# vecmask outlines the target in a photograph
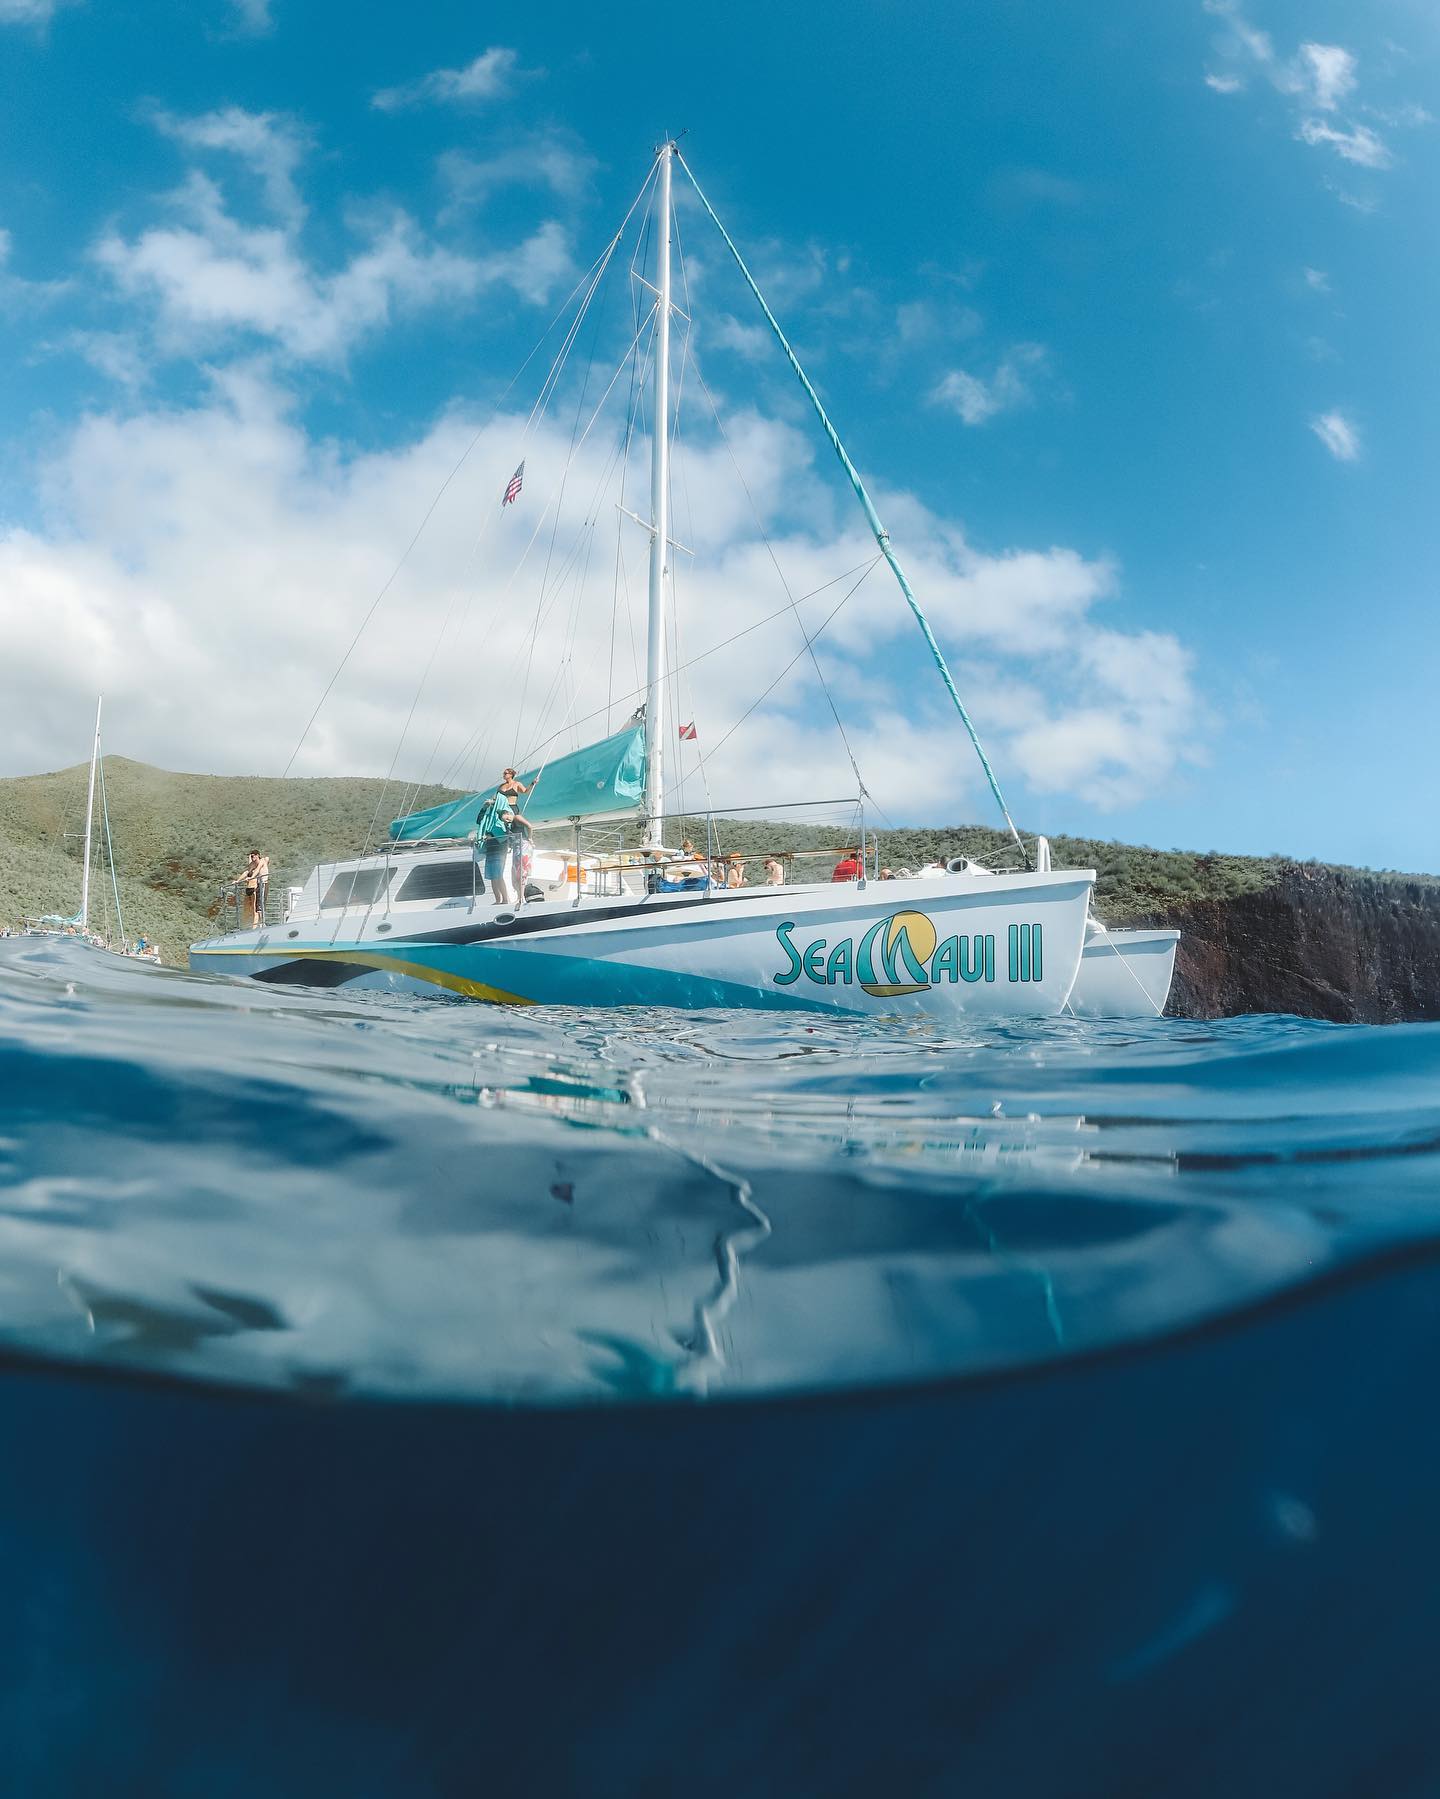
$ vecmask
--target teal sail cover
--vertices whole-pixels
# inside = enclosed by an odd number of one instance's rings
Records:
[[[539,783],[520,804],[525,818],[535,825],[584,818],[624,816],[636,813],[643,793],[645,747],[643,724],[638,724],[520,775],[524,784]],[[474,828],[478,812],[496,791],[494,786],[395,820],[390,825],[390,839],[401,842],[441,838],[463,838]]]

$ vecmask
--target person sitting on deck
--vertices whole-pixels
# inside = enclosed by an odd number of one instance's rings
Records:
[[[836,865],[831,876],[832,882],[856,881],[863,878],[865,872],[858,849],[851,848],[844,851],[841,859]]]
[[[767,885],[779,886],[785,884],[785,871],[783,863],[778,856],[772,854],[765,859],[764,865]]]
[[[745,883],[745,861],[739,854],[733,853],[727,859],[728,865],[726,879],[726,886],[733,889],[742,887]]]

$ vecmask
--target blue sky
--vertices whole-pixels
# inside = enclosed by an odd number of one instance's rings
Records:
[[[346,643],[465,442],[482,438],[296,764],[313,772],[445,773],[429,742],[493,719],[492,758],[631,684],[609,671],[615,580],[593,580],[579,625],[560,607],[533,660],[567,663],[566,683],[514,721],[513,665],[545,574],[512,554],[557,490],[573,389],[527,448],[527,517],[473,531],[508,472],[534,382],[490,416],[503,385],[626,211],[662,131],[688,130],[683,149],[760,274],[910,559],[1017,814],[1032,828],[1435,869],[1440,860],[1429,774],[1437,759],[1440,375],[1435,356],[1440,19],[1414,0],[1352,5],[1241,4],[692,6],[661,17],[556,5],[526,13],[418,3],[404,14],[295,0],[136,5],[0,0],[0,339],[0,594],[10,639],[0,765],[14,773],[79,759],[87,694],[106,687],[112,749],[177,766],[277,772]],[[805,592],[857,562],[857,518],[703,220],[682,198],[679,223],[694,287],[693,365],[716,395],[792,589]],[[986,818],[985,796],[895,592],[874,575],[818,647],[872,792],[894,820]],[[701,554],[677,576],[683,655],[785,605],[702,402],[684,517]],[[715,760],[716,803],[848,790],[822,695],[803,664]],[[674,695],[713,745],[794,652],[794,621],[781,618]],[[624,277],[594,337],[598,369],[624,349]],[[450,629],[409,739],[395,743],[440,629]]]

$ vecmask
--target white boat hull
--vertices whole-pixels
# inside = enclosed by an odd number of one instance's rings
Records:
[[[1099,1018],[1155,1017],[1163,1014],[1169,995],[1180,932],[1172,929],[1106,930],[1092,921],[1068,1007],[1076,1016]]]
[[[514,913],[476,901],[319,915],[193,945],[189,964],[198,972],[249,976],[263,982],[428,993],[443,991],[508,1004],[731,1006],[867,1014],[917,1012],[945,1016],[1055,1016],[1066,1005],[1080,964],[1093,872],[1059,871],[1050,873],[744,889],[727,892],[546,900]]]

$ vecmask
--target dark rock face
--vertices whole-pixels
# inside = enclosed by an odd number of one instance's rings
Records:
[[[1198,1019],[1257,1012],[1285,1013],[1345,1022],[1381,1023],[1440,1019],[1440,883],[1292,864],[1266,889],[1225,899],[1200,900],[1154,912],[1147,921],[1182,930],[1169,1013]]]

